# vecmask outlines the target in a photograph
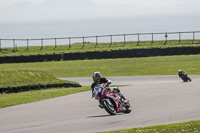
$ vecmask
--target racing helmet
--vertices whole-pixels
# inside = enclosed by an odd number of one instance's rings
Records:
[[[100,81],[101,77],[101,76],[100,72],[94,72],[92,77],[94,82],[98,83]]]

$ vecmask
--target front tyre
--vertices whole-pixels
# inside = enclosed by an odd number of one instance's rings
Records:
[[[105,110],[111,115],[116,115],[116,110],[114,105],[110,102],[108,104],[108,101],[104,100],[103,99],[101,103]]]
[[[128,103],[127,107],[126,105],[126,109],[125,113],[130,113],[132,110],[130,103]]]

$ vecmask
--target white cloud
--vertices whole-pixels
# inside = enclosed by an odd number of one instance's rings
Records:
[[[200,0],[90,0],[93,2],[104,5],[136,5],[142,7],[150,7],[163,6],[163,5],[165,6],[178,4],[185,3],[200,3]]]
[[[48,1],[46,0],[0,0],[0,7],[2,8],[6,8],[18,3],[24,2],[28,2],[26,1],[36,3],[41,3],[45,1]]]
[[[96,18],[100,19],[111,18],[130,17],[134,18],[139,16],[140,17],[146,17],[157,16],[155,17],[163,16],[167,16],[174,15],[179,16],[190,15],[194,15],[198,16],[200,14],[200,10],[199,6],[200,4],[200,0],[0,0],[0,7],[5,7],[2,9],[0,8],[0,14],[1,22],[6,21],[10,22],[15,21],[28,21],[47,20],[66,19],[70,20],[75,19],[90,19]]]

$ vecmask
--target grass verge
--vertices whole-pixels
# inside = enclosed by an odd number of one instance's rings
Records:
[[[36,71],[20,70],[12,70],[10,71],[0,71],[0,88],[7,87],[13,87],[27,85],[47,84],[56,83],[58,84],[63,83],[73,83],[75,82],[67,81],[63,81],[59,80],[52,75],[45,72]]]
[[[0,94],[0,108],[8,107],[11,106],[16,105],[33,102],[42,100],[71,94],[79,92],[89,90],[87,89],[89,88],[85,87],[77,88],[62,88],[39,90],[34,90],[25,92],[17,93],[4,94]],[[34,71],[20,70],[16,71],[12,70],[14,71],[0,71],[0,88],[9,87],[13,87],[27,85],[47,84],[51,84],[51,83],[55,84],[66,83],[75,83],[75,82],[59,80],[50,74],[44,72]]]
[[[112,45],[109,43],[98,43],[97,47],[96,44],[96,43],[85,42],[83,48],[83,43],[76,43],[71,45],[71,47],[68,46],[70,45],[57,45],[56,49],[53,43],[51,46],[47,46],[41,47],[40,40],[37,45],[37,43],[33,44],[39,46],[30,46],[27,50],[27,47],[18,47],[17,49],[9,48],[2,48],[0,51],[0,56],[27,55],[47,54],[58,53],[80,52],[93,51],[103,51],[103,50],[107,51],[121,49],[135,49],[140,48],[159,47],[163,48],[166,47],[173,47],[192,46],[200,46],[200,41],[199,39],[194,41],[192,40],[182,40],[179,44],[179,40],[168,40],[166,45],[165,43],[165,39],[164,41],[154,41],[152,44],[152,41],[140,41],[138,45],[138,41],[132,41],[126,42],[124,45],[124,42],[113,42]]]
[[[135,128],[131,129],[127,129],[115,131],[101,132],[104,133],[200,133],[200,121],[191,121],[189,122],[180,123],[165,125],[153,126],[149,127]]]
[[[53,98],[63,96],[72,94],[85,91],[90,90],[90,87],[84,86],[83,87],[73,88],[57,88],[47,89],[39,90],[35,90],[24,92],[19,93],[1,94],[0,97],[0,108],[3,108],[16,105],[28,103],[32,102],[41,101],[41,100]]]
[[[111,59],[89,60],[62,61],[56,62],[43,62],[31,63],[5,64],[1,64],[0,66],[0,70],[3,71],[10,71],[15,70],[13,71],[20,70],[39,71],[48,73],[58,78],[63,77],[91,77],[92,73],[95,71],[99,71],[101,72],[103,76],[125,76],[148,75],[177,75],[177,72],[179,69],[187,71],[188,74],[200,74],[200,54],[198,55],[192,55],[170,56],[155,57],[133,58],[125,58]]]

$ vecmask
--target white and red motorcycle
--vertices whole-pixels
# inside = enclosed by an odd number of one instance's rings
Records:
[[[99,100],[100,105],[102,105],[105,110],[111,115],[116,115],[116,113],[130,113],[132,109],[130,104],[129,101],[125,100],[122,98],[117,94],[111,91],[109,91],[103,86],[106,84],[99,84],[98,86],[94,88],[93,97],[95,97],[96,100]]]

